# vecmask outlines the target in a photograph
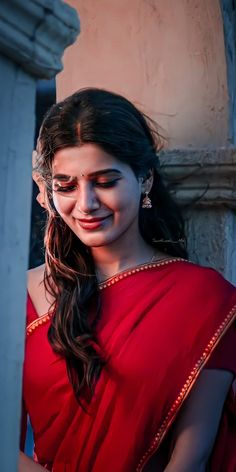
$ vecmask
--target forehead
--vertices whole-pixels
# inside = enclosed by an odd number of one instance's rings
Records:
[[[115,168],[123,173],[129,172],[131,171],[131,167],[120,161],[113,156],[107,153],[98,146],[93,144],[85,144],[80,147],[70,147],[60,150],[55,154],[52,166],[53,175],[60,173],[76,176],[82,174],[86,175],[103,169],[111,168]]]

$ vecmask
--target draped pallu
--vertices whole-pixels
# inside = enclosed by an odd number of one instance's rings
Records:
[[[65,361],[54,353],[47,339],[47,333],[52,315],[48,314],[38,318],[30,299],[28,299],[27,330],[24,371],[23,394],[25,409],[29,413],[35,437],[35,452],[38,462],[54,472],[103,472],[109,470],[116,472],[142,472],[150,459],[160,447],[204,366],[234,370],[236,366],[235,352],[232,358],[216,355],[228,336],[235,337],[236,289],[213,269],[203,268],[178,258],[139,266],[122,273],[100,285],[102,304],[102,310],[96,333],[98,351],[105,357],[106,362],[96,386],[94,396],[84,411],[75,399],[72,388],[68,380]],[[230,445],[236,439],[235,399],[231,390],[226,401],[219,431],[209,465],[211,471],[218,472],[225,470],[232,472],[236,470],[236,458],[235,447]]]

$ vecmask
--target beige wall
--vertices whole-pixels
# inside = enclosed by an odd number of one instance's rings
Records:
[[[67,0],[68,3],[77,8],[81,22],[81,32],[76,44],[66,50],[64,61],[64,70],[57,78],[58,99],[63,98],[81,87],[96,86],[110,89],[122,93],[133,101],[156,120],[164,129],[164,134],[169,137],[169,147],[212,147],[227,144],[228,103],[225,58],[222,22],[219,0],[89,0]]]

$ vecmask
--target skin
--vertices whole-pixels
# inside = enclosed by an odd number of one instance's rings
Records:
[[[166,467],[162,465],[163,459],[158,452],[153,457],[149,463],[145,468],[145,472],[205,472],[208,460],[214,444],[225,399],[233,379],[233,373],[223,370],[205,369],[201,373],[188,398],[182,408],[179,416],[174,426],[172,436],[174,443],[173,451],[169,462]],[[36,472],[41,470],[45,470],[21,453],[19,465],[19,472]]]
[[[20,452],[19,457],[18,472],[43,472],[43,471],[45,472],[45,468],[42,467],[24,454],[25,453]]]
[[[53,164],[53,202],[60,216],[84,244],[90,248],[97,268],[100,280],[110,276],[133,265],[148,261],[154,255],[154,250],[144,241],[139,232],[138,223],[139,203],[143,192],[151,190],[152,182],[152,174],[149,179],[138,179],[130,167],[105,152],[97,146],[92,144],[86,144],[81,147],[62,149],[56,153]],[[100,218],[101,216],[106,218],[98,228],[94,229],[81,227],[81,219]],[[108,173],[108,169],[116,169]]]
[[[174,447],[171,459],[164,472],[203,472],[206,470],[207,463],[214,444],[226,396],[233,381],[233,373],[224,370],[210,369],[204,369],[185,403],[175,424],[173,433]]]
[[[98,146],[87,144],[81,147],[69,148],[57,152],[53,164],[53,199],[55,207],[62,218],[71,229],[91,250],[97,269],[99,279],[102,280],[128,268],[147,261],[153,256],[153,250],[141,237],[138,227],[138,212],[140,199],[145,191],[150,191],[152,184],[152,174],[144,180],[137,179],[131,168],[103,151]],[[200,374],[198,379],[184,404],[172,430],[173,449],[169,463],[164,465],[160,450],[151,459],[145,468],[145,472],[205,472],[207,462],[214,444],[225,399],[233,380],[233,373],[222,370],[204,369]],[[42,282],[44,269],[44,265],[30,271],[28,289],[39,316],[46,313],[52,301],[46,296]],[[32,472],[43,469],[21,453],[19,465],[19,472]],[[94,226],[86,227],[86,223],[79,221],[88,218],[101,218],[106,218]],[[38,199],[39,203],[44,200],[44,190],[40,182],[39,188],[42,198]],[[104,173],[104,169],[116,169],[116,172]],[[155,258],[163,258],[160,252]],[[113,182],[111,186],[107,186],[108,182]],[[95,176],[94,171],[100,173]]]

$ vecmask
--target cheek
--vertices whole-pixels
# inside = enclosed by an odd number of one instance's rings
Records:
[[[130,186],[129,188],[121,189],[120,190],[118,194],[116,199],[114,199],[113,209],[126,214],[135,213],[139,210],[140,201],[141,193],[138,187],[136,186]]]
[[[75,201],[74,203],[74,199],[68,198],[64,198],[57,195],[53,194],[53,202],[55,207],[59,214],[63,215],[67,215],[71,213],[74,207]]]

